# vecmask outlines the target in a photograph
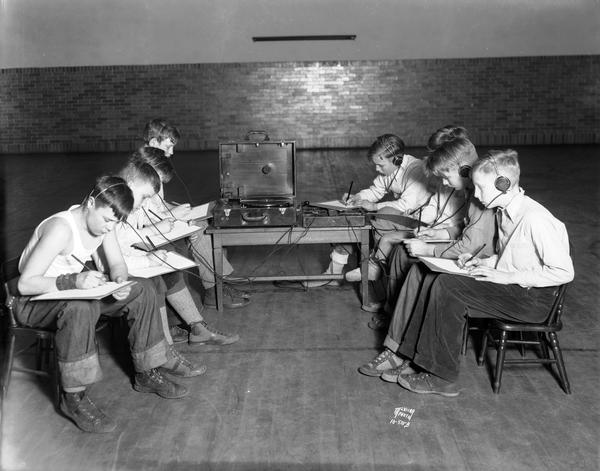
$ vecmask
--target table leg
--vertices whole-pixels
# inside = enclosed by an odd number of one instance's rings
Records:
[[[360,230],[361,238],[360,249],[361,264],[360,262],[361,276],[361,280],[362,288],[361,292],[362,302],[362,306],[365,307],[368,302],[369,298],[368,293],[368,267],[370,251],[369,250],[369,242],[370,228]]]
[[[221,238],[219,234],[212,234],[213,242],[213,253],[215,276],[216,286],[215,284],[216,292],[216,307],[217,311],[222,311],[223,309],[223,250]]]

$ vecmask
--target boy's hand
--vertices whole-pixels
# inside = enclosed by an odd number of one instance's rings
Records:
[[[403,241],[409,254],[414,257],[423,256],[432,256],[435,254],[433,253],[434,247],[430,244],[428,244],[416,238]]]
[[[185,221],[187,221],[191,218],[189,217],[191,210],[191,206],[189,203],[185,203],[175,207],[171,209],[171,211],[173,215],[176,219],[179,219]]]
[[[498,270],[494,268],[487,267],[487,266],[480,265],[476,266],[469,270],[470,274],[478,280],[483,281],[491,282],[501,284],[512,284],[512,273],[507,272]]]
[[[355,203],[356,196],[354,195],[348,195],[348,193],[344,193],[341,199],[340,198],[340,202],[348,206],[354,205]]]
[[[75,284],[77,289],[89,289],[97,287],[105,284],[107,280],[105,275],[103,273],[96,271],[85,271],[79,273],[76,278]]]
[[[131,291],[131,285],[129,285],[111,295],[118,301],[126,299],[129,295]],[[114,280],[117,283],[123,283],[127,280],[122,277],[116,277],[118,278]]]
[[[416,229],[414,230],[415,236],[421,239],[448,239],[449,233],[444,229],[433,229],[424,229],[420,230]]]
[[[166,218],[155,224],[155,229],[161,233],[166,233],[171,231],[174,227],[175,223],[175,219],[173,218]]]

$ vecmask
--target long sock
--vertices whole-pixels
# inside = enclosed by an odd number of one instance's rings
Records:
[[[187,287],[176,292],[167,295],[167,299],[174,309],[188,325],[204,320],[188,288]]]

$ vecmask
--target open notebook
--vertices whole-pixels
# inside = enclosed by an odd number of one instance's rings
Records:
[[[191,208],[190,212],[188,216],[190,220],[195,221],[200,220],[204,220],[212,217],[212,211],[209,210],[210,202],[205,204],[199,205]]]
[[[185,257],[175,252],[166,252],[166,258],[160,257],[165,263],[158,266],[135,268],[129,269],[129,275],[142,278],[149,278],[179,270],[182,270],[196,266],[196,263],[192,260]]]
[[[186,222],[176,220],[172,231],[161,234],[157,234],[147,237],[151,241],[145,244],[141,242],[132,245],[137,248],[147,251],[153,250],[154,248],[158,248],[168,244],[173,241],[186,237],[198,231],[202,230],[202,228],[196,225],[191,224],[191,225]]]
[[[30,299],[33,301],[56,300],[97,300],[108,296],[126,287],[137,283],[133,280],[122,283],[108,282],[98,287],[87,289],[72,289],[56,291],[35,296]]]
[[[427,267],[433,271],[443,273],[460,275],[465,276],[473,277],[470,272],[466,270],[461,268],[457,265],[455,260],[435,257],[426,257],[422,256],[418,257]]]

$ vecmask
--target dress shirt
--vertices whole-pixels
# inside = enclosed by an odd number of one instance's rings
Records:
[[[543,206],[524,194],[524,190],[520,189],[507,206],[498,212],[498,258],[495,269],[515,273],[515,282],[523,287],[543,287],[559,285],[572,281],[574,277],[574,268],[569,252],[569,241],[565,225],[557,219]]]
[[[423,161],[412,156],[405,154],[401,165],[390,175],[378,175],[368,189],[364,189],[357,193],[357,197],[376,204],[378,210],[384,207],[391,207],[396,209],[401,212],[406,212],[415,210],[427,202],[432,193],[428,188],[428,179],[425,173],[424,165]],[[379,202],[389,191],[393,196],[395,200],[391,201]]]

